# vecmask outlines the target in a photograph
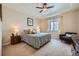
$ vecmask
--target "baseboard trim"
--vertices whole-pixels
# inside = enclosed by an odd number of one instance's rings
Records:
[[[2,46],[5,46],[10,45],[10,41],[4,43],[2,43]]]

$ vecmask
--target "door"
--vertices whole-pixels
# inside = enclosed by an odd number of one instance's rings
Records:
[[[0,55],[1,57],[2,47],[2,5],[0,3]]]

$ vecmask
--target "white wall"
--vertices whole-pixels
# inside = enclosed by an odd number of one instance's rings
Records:
[[[12,27],[17,26],[20,31],[24,31],[23,30],[28,28],[27,23],[27,18],[28,16],[17,11],[6,7],[7,6],[2,6],[2,11],[3,15],[2,13],[3,17],[3,26],[2,24],[3,28],[2,30],[3,30],[3,45],[6,45],[4,43],[9,44],[10,42],[10,38],[11,34],[14,30],[14,28]],[[33,22],[34,20],[34,27],[36,25],[37,27],[37,21],[34,17],[33,20],[34,18]],[[9,43],[7,43],[7,42],[8,42]]]
[[[63,32],[77,32],[77,15],[76,11],[72,11],[65,13],[61,16],[63,16]]]
[[[77,26],[78,24],[77,29],[78,34],[79,32],[79,9],[77,12]]]
[[[0,18],[0,55],[1,57],[2,47],[2,23]]]
[[[48,30],[48,20],[46,19],[39,19],[40,31],[43,32],[47,32]]]

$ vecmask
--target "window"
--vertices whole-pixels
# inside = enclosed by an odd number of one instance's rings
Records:
[[[59,30],[59,21],[57,20],[49,20],[49,30],[54,32],[58,32]]]

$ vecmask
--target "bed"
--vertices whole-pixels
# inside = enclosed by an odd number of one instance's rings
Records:
[[[39,48],[51,40],[51,34],[47,33],[43,33],[31,34],[22,33],[21,37],[23,38],[21,40],[25,42],[35,48]]]

